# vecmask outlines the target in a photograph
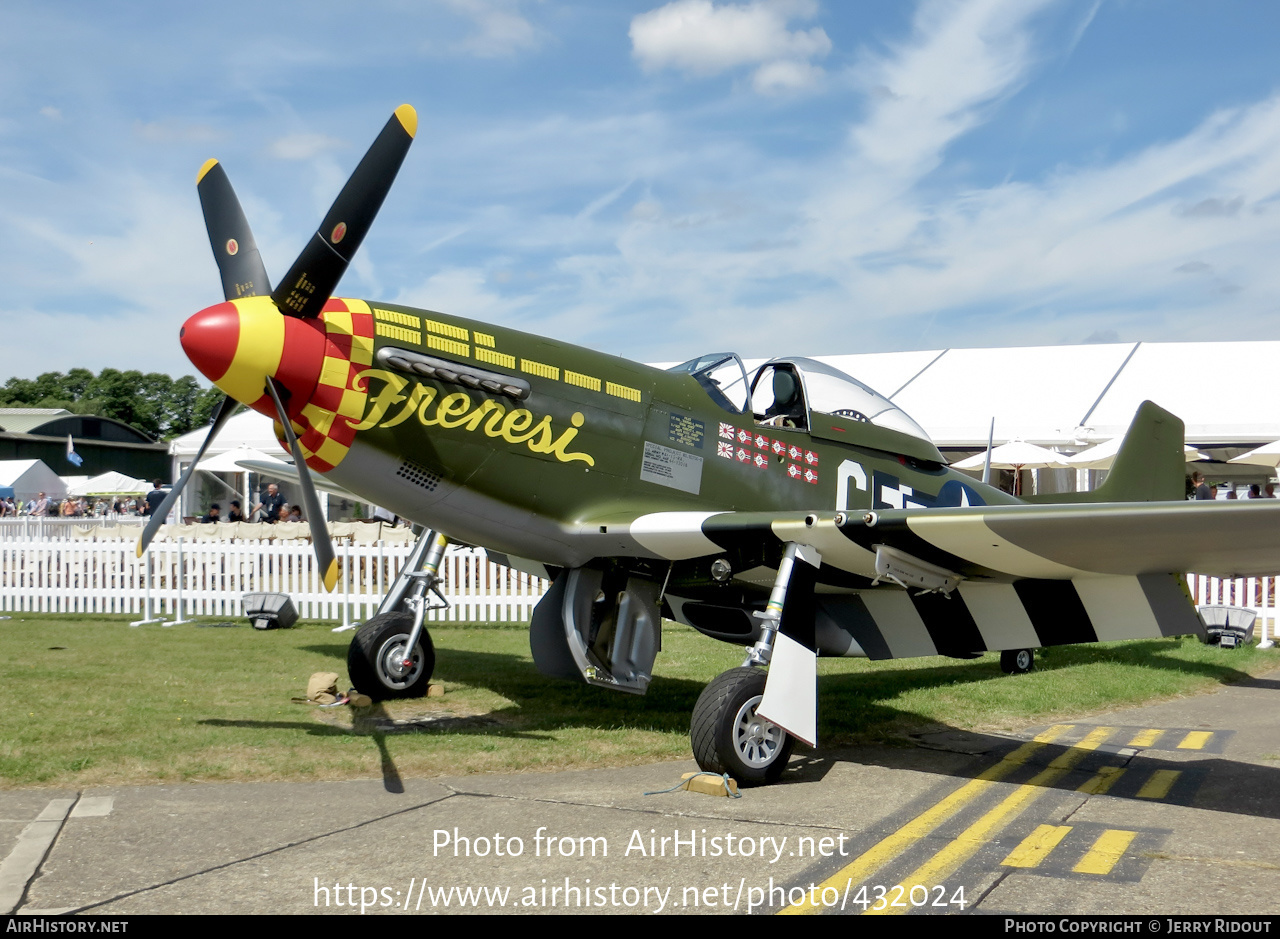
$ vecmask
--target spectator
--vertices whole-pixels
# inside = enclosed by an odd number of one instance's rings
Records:
[[[203,523],[217,523],[221,521],[220,512],[220,505],[213,502],[208,513],[199,520]]]
[[[1192,473],[1192,482],[1194,489],[1194,497],[1196,501],[1210,500],[1215,499],[1214,495],[1205,481],[1203,476],[1198,470]]]
[[[160,479],[154,479],[154,489],[147,493],[145,499],[146,505],[143,514],[149,517],[158,509],[166,497],[167,493],[162,488],[162,484]]]
[[[255,506],[253,511],[262,511],[262,520],[273,524],[281,518],[281,508],[287,505],[276,483],[269,484],[261,502]]]

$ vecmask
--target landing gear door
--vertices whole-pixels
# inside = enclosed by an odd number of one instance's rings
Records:
[[[531,628],[531,644],[539,671],[557,677],[579,677],[585,683],[643,695],[652,677],[652,666],[661,645],[661,618],[658,605],[659,585],[646,579],[589,568],[579,568],[563,571],[564,589],[552,589],[538,605]]]

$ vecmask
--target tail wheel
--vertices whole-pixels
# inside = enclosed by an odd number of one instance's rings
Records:
[[[755,713],[763,697],[767,675],[762,669],[741,667],[722,673],[704,689],[692,714],[690,736],[695,758],[702,769],[709,772],[727,773],[743,785],[760,785],[777,781],[785,768],[793,745],[793,739],[780,727]]]
[[[1007,674],[1023,674],[1034,670],[1034,651],[1030,649],[1018,649],[1016,650],[1008,650],[1001,652],[1001,670]]]
[[[409,613],[395,612],[375,616],[361,626],[349,647],[348,656],[348,674],[356,690],[376,700],[396,698],[421,697],[426,695],[435,662],[434,648],[428,633],[424,628],[411,655],[405,656],[414,618]],[[410,664],[404,665],[407,657]]]

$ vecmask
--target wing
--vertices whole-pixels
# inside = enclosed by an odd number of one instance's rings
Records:
[[[643,515],[622,526],[645,554],[673,561],[715,555],[755,545],[777,547],[789,541],[813,545],[823,553],[823,565],[874,579],[876,546],[886,545],[972,580],[1014,581],[1025,578],[1065,580],[1091,576],[1194,572],[1224,577],[1280,574],[1280,501],[1239,502],[1166,502],[1066,505],[1011,505],[950,508],[811,513],[667,512]]]
[[[718,555],[731,559],[737,581],[768,590],[785,542],[814,547],[822,557],[812,590],[817,652],[828,655],[866,655],[875,659],[940,654],[966,656],[983,652],[1083,642],[1196,634],[1203,630],[1180,575],[1190,571],[1226,577],[1280,573],[1280,503],[1172,503],[1029,506],[1025,505],[839,513],[656,513],[630,522],[630,536],[650,554],[675,561]],[[696,600],[682,606],[678,617],[696,627],[707,627],[722,612]]]

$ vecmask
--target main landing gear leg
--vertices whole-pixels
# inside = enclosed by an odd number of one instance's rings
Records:
[[[414,551],[375,615],[360,627],[348,650],[348,670],[351,681],[356,690],[378,700],[403,697],[420,697],[426,695],[436,655],[428,632],[424,627],[427,610],[447,607],[448,603],[440,592],[438,570],[449,541],[444,535],[429,529],[422,534]],[[440,602],[433,605],[427,593],[434,593]]]
[[[799,546],[788,542],[766,609],[754,615],[761,621],[761,634],[741,666],[721,674],[704,689],[693,711],[690,734],[695,759],[704,771],[727,773],[744,786],[772,783],[778,779],[785,768],[793,745],[793,738],[781,727],[756,713],[764,697],[768,674],[763,669],[771,660]]]

